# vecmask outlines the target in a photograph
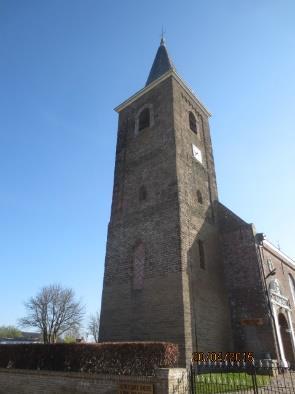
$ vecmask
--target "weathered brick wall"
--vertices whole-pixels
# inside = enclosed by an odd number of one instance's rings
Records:
[[[222,205],[219,205],[219,219],[223,249],[225,280],[228,291],[231,310],[231,318],[235,351],[250,351],[254,352],[257,358],[264,358],[267,353],[271,353],[272,357],[276,359],[274,336],[262,278],[257,247],[255,240],[255,231],[252,225],[245,222]],[[263,319],[263,324],[256,326],[252,324],[243,325],[243,320]]]
[[[111,220],[109,225],[102,301],[100,334],[103,341],[144,340],[164,340],[179,344],[181,366],[188,363],[194,350],[207,351],[228,351],[231,346],[231,337],[228,301],[223,279],[223,271],[215,207],[217,191],[214,163],[207,113],[187,91],[171,76],[131,103],[120,112],[119,120]],[[134,249],[139,242],[143,243],[145,252],[144,273],[144,285],[142,290],[133,290],[132,285]],[[145,105],[152,106],[154,119],[150,127],[135,134],[136,114]],[[198,244],[199,238],[204,242],[206,269],[200,267]],[[197,134],[189,129],[189,111],[194,112],[198,125]],[[202,151],[203,163],[199,163],[193,158],[192,143]],[[139,189],[143,184],[146,189],[147,197],[145,201],[139,201]],[[202,204],[197,201],[197,191],[202,195]]]
[[[168,341],[179,344],[182,356],[184,343],[182,284],[181,270],[179,214],[176,171],[175,166],[175,145],[172,110],[172,86],[171,79],[167,79],[132,103],[120,113],[118,131],[112,211],[108,234],[102,302],[100,334],[102,341],[146,340]],[[134,290],[132,286],[134,249],[139,242],[143,243],[145,252],[144,269],[144,284],[142,290]],[[135,116],[144,104],[153,104],[154,125],[135,134]],[[147,198],[143,201],[139,201],[139,189],[143,184],[146,188]]]
[[[213,155],[207,114],[194,98],[187,94],[177,80],[173,80],[173,88],[174,122],[176,145],[176,158],[178,185],[180,213],[181,245],[181,253],[183,281],[184,315],[187,360],[189,360],[192,351],[227,351],[231,349],[231,334],[228,299],[223,279],[223,270],[219,240],[218,225],[216,220],[215,203],[218,197]],[[189,114],[190,110],[198,121],[198,130],[195,134],[189,127]],[[205,269],[200,267],[200,259],[198,243],[199,239],[203,241],[205,262]],[[200,164],[192,155],[192,143],[201,150],[203,160]],[[202,193],[202,204],[197,199],[197,189]]]
[[[44,371],[13,370],[11,369],[0,369],[0,394],[67,394],[87,394],[118,394],[118,387],[119,383],[154,384],[154,394],[169,394],[175,393],[174,389],[179,386],[180,390],[176,393],[182,394],[186,393],[180,389],[185,385],[179,385],[180,380],[186,382],[186,369],[157,369],[155,377],[132,377],[113,375],[95,375],[75,373],[64,373]]]

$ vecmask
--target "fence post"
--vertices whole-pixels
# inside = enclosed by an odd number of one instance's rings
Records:
[[[191,391],[190,389],[191,394],[195,394],[194,385],[194,376],[193,369],[193,365],[191,362],[190,367],[190,385]]]
[[[256,370],[256,366],[254,362],[253,363],[253,370],[251,375],[252,377],[252,382],[254,393],[254,394],[258,394],[258,387],[257,383]]]

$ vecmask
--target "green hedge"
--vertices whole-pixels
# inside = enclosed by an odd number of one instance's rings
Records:
[[[68,371],[110,374],[133,375],[154,375],[155,368],[167,368],[177,366],[178,354],[178,346],[172,343],[160,342],[119,342],[115,343],[83,344],[8,344],[0,345],[0,368],[13,368],[37,370]]]

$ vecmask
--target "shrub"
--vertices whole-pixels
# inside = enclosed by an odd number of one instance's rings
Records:
[[[39,370],[64,371],[111,374],[130,375],[154,375],[156,368],[163,368],[174,367],[177,365],[178,353],[178,346],[171,343],[159,342],[119,342],[115,343],[83,344],[16,344],[0,345],[0,367],[5,368],[13,368]]]

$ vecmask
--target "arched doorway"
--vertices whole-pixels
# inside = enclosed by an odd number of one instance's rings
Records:
[[[278,318],[279,325],[280,327],[280,331],[284,349],[286,360],[291,363],[294,363],[294,356],[291,339],[291,333],[286,319],[283,313],[279,313]]]

